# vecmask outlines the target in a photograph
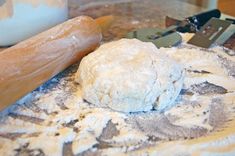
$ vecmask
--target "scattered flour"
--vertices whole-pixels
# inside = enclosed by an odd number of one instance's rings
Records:
[[[235,114],[235,79],[232,75],[233,70],[225,62],[235,62],[233,57],[224,52],[223,48],[215,46],[209,50],[197,48],[183,43],[178,48],[164,49],[160,49],[160,51],[182,63],[186,72],[186,76],[182,91],[176,100],[176,106],[162,113],[155,111],[148,113],[141,112],[137,113],[125,114],[114,111],[108,108],[101,108],[94,105],[90,104],[83,100],[81,88],[79,84],[74,83],[76,71],[79,65],[75,65],[51,80],[31,93],[24,99],[13,105],[1,115],[0,122],[0,155],[58,155],[80,154],[115,155],[171,155],[172,153],[180,155],[190,155],[200,152],[201,155],[214,155],[222,151],[224,155],[235,155],[234,150],[230,145],[235,145],[233,122]],[[111,122],[111,129],[105,130]],[[204,92],[200,92],[204,87],[208,88]],[[220,133],[224,133],[218,137]],[[207,134],[209,138],[206,139]]]

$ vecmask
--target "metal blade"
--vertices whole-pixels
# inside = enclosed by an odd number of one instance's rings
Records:
[[[218,9],[215,9],[200,13],[199,14],[188,17],[183,20],[180,20],[167,16],[166,15],[165,22],[166,27],[168,27],[172,25],[176,25],[178,26],[177,31],[182,32],[191,32],[195,33],[197,31],[206,23],[213,17],[219,18],[221,15],[220,11]]]
[[[226,29],[230,26],[231,22],[223,20],[221,20],[216,18],[212,18],[199,30],[201,31],[196,32],[196,34],[187,42],[190,44],[192,44],[201,47],[205,48],[209,48],[220,36]]]
[[[158,48],[163,47],[170,47],[178,45],[180,42],[181,44],[182,39],[181,35],[174,31],[171,30],[175,29],[175,26],[165,30],[166,29],[150,28],[144,28],[136,30],[137,31],[129,32],[126,36],[126,38],[136,38],[144,42],[151,42],[157,46]]]
[[[233,50],[233,54],[232,52],[231,54],[229,53],[231,56],[235,56],[235,33],[234,31],[233,35],[231,35],[229,39],[223,44],[223,46],[229,49]]]

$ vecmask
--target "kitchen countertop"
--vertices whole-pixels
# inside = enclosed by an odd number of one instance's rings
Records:
[[[109,31],[104,34],[104,40],[106,41],[118,39],[124,37],[126,33],[137,28],[148,27],[156,27],[165,28],[165,16],[169,16],[181,19],[202,11],[204,9],[187,3],[183,3],[178,1],[172,0],[152,0],[142,1],[126,0],[125,3],[121,3],[125,0],[119,0],[115,1],[109,0],[103,0],[93,3],[89,3],[80,8],[79,6],[75,5],[76,0],[70,1],[73,6],[70,6],[70,17],[75,17],[79,15],[87,15],[95,18],[106,15],[113,15],[117,18],[109,30]],[[111,4],[115,2],[115,5],[109,5]],[[79,3],[83,4],[82,2]]]
[[[95,107],[94,105],[88,103],[81,98],[81,91],[79,85],[74,82],[74,76],[79,64],[75,64],[27,95],[16,103],[0,114],[0,154],[11,155],[81,155],[170,155],[174,154],[179,155],[200,155],[205,154],[209,155],[220,154],[234,155],[235,149],[235,122],[234,118],[235,114],[235,87],[233,83],[235,80],[235,58],[227,54],[224,48],[216,46],[208,50],[197,48],[184,43],[177,48],[185,52],[185,56],[199,56],[202,50],[203,55],[208,62],[204,62],[212,72],[203,72],[199,70],[191,70],[187,69],[187,73],[190,78],[196,82],[190,91],[186,86],[180,96],[182,100],[178,100],[178,106],[163,113],[156,112],[144,113],[124,114],[107,109]],[[98,1],[70,0],[69,6],[71,18],[80,15],[88,15],[94,18],[111,14],[115,16],[115,20],[110,29],[104,35],[104,42],[115,40],[124,37],[126,33],[137,28],[148,27],[159,27],[164,28],[164,19],[166,15],[177,18],[183,18],[199,12],[205,9],[193,5],[173,0],[118,1],[104,0]],[[220,65],[214,69],[209,63],[214,61]],[[162,49],[174,57],[170,49]],[[186,65],[191,65],[190,62],[185,62]]]

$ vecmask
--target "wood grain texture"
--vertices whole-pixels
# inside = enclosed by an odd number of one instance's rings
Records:
[[[92,18],[87,17],[83,16],[72,19],[38,35],[22,42],[16,45],[0,52],[0,91],[0,110],[11,104],[24,95],[30,91],[34,90],[40,85],[57,74],[58,73],[77,61],[79,61],[82,57],[96,48],[99,44],[102,38],[100,29],[98,25]]]

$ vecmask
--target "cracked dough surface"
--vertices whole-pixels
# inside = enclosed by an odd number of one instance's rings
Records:
[[[154,108],[160,111],[162,111],[174,105],[174,103],[182,87],[184,76],[184,71],[180,64],[161,53],[159,51],[153,44],[140,41],[136,39],[123,39],[104,44],[94,52],[85,57],[81,62],[78,71],[77,70],[75,81],[81,84],[82,88],[82,97],[90,103],[103,107],[108,107],[115,110],[123,112],[131,112],[148,111]]]

